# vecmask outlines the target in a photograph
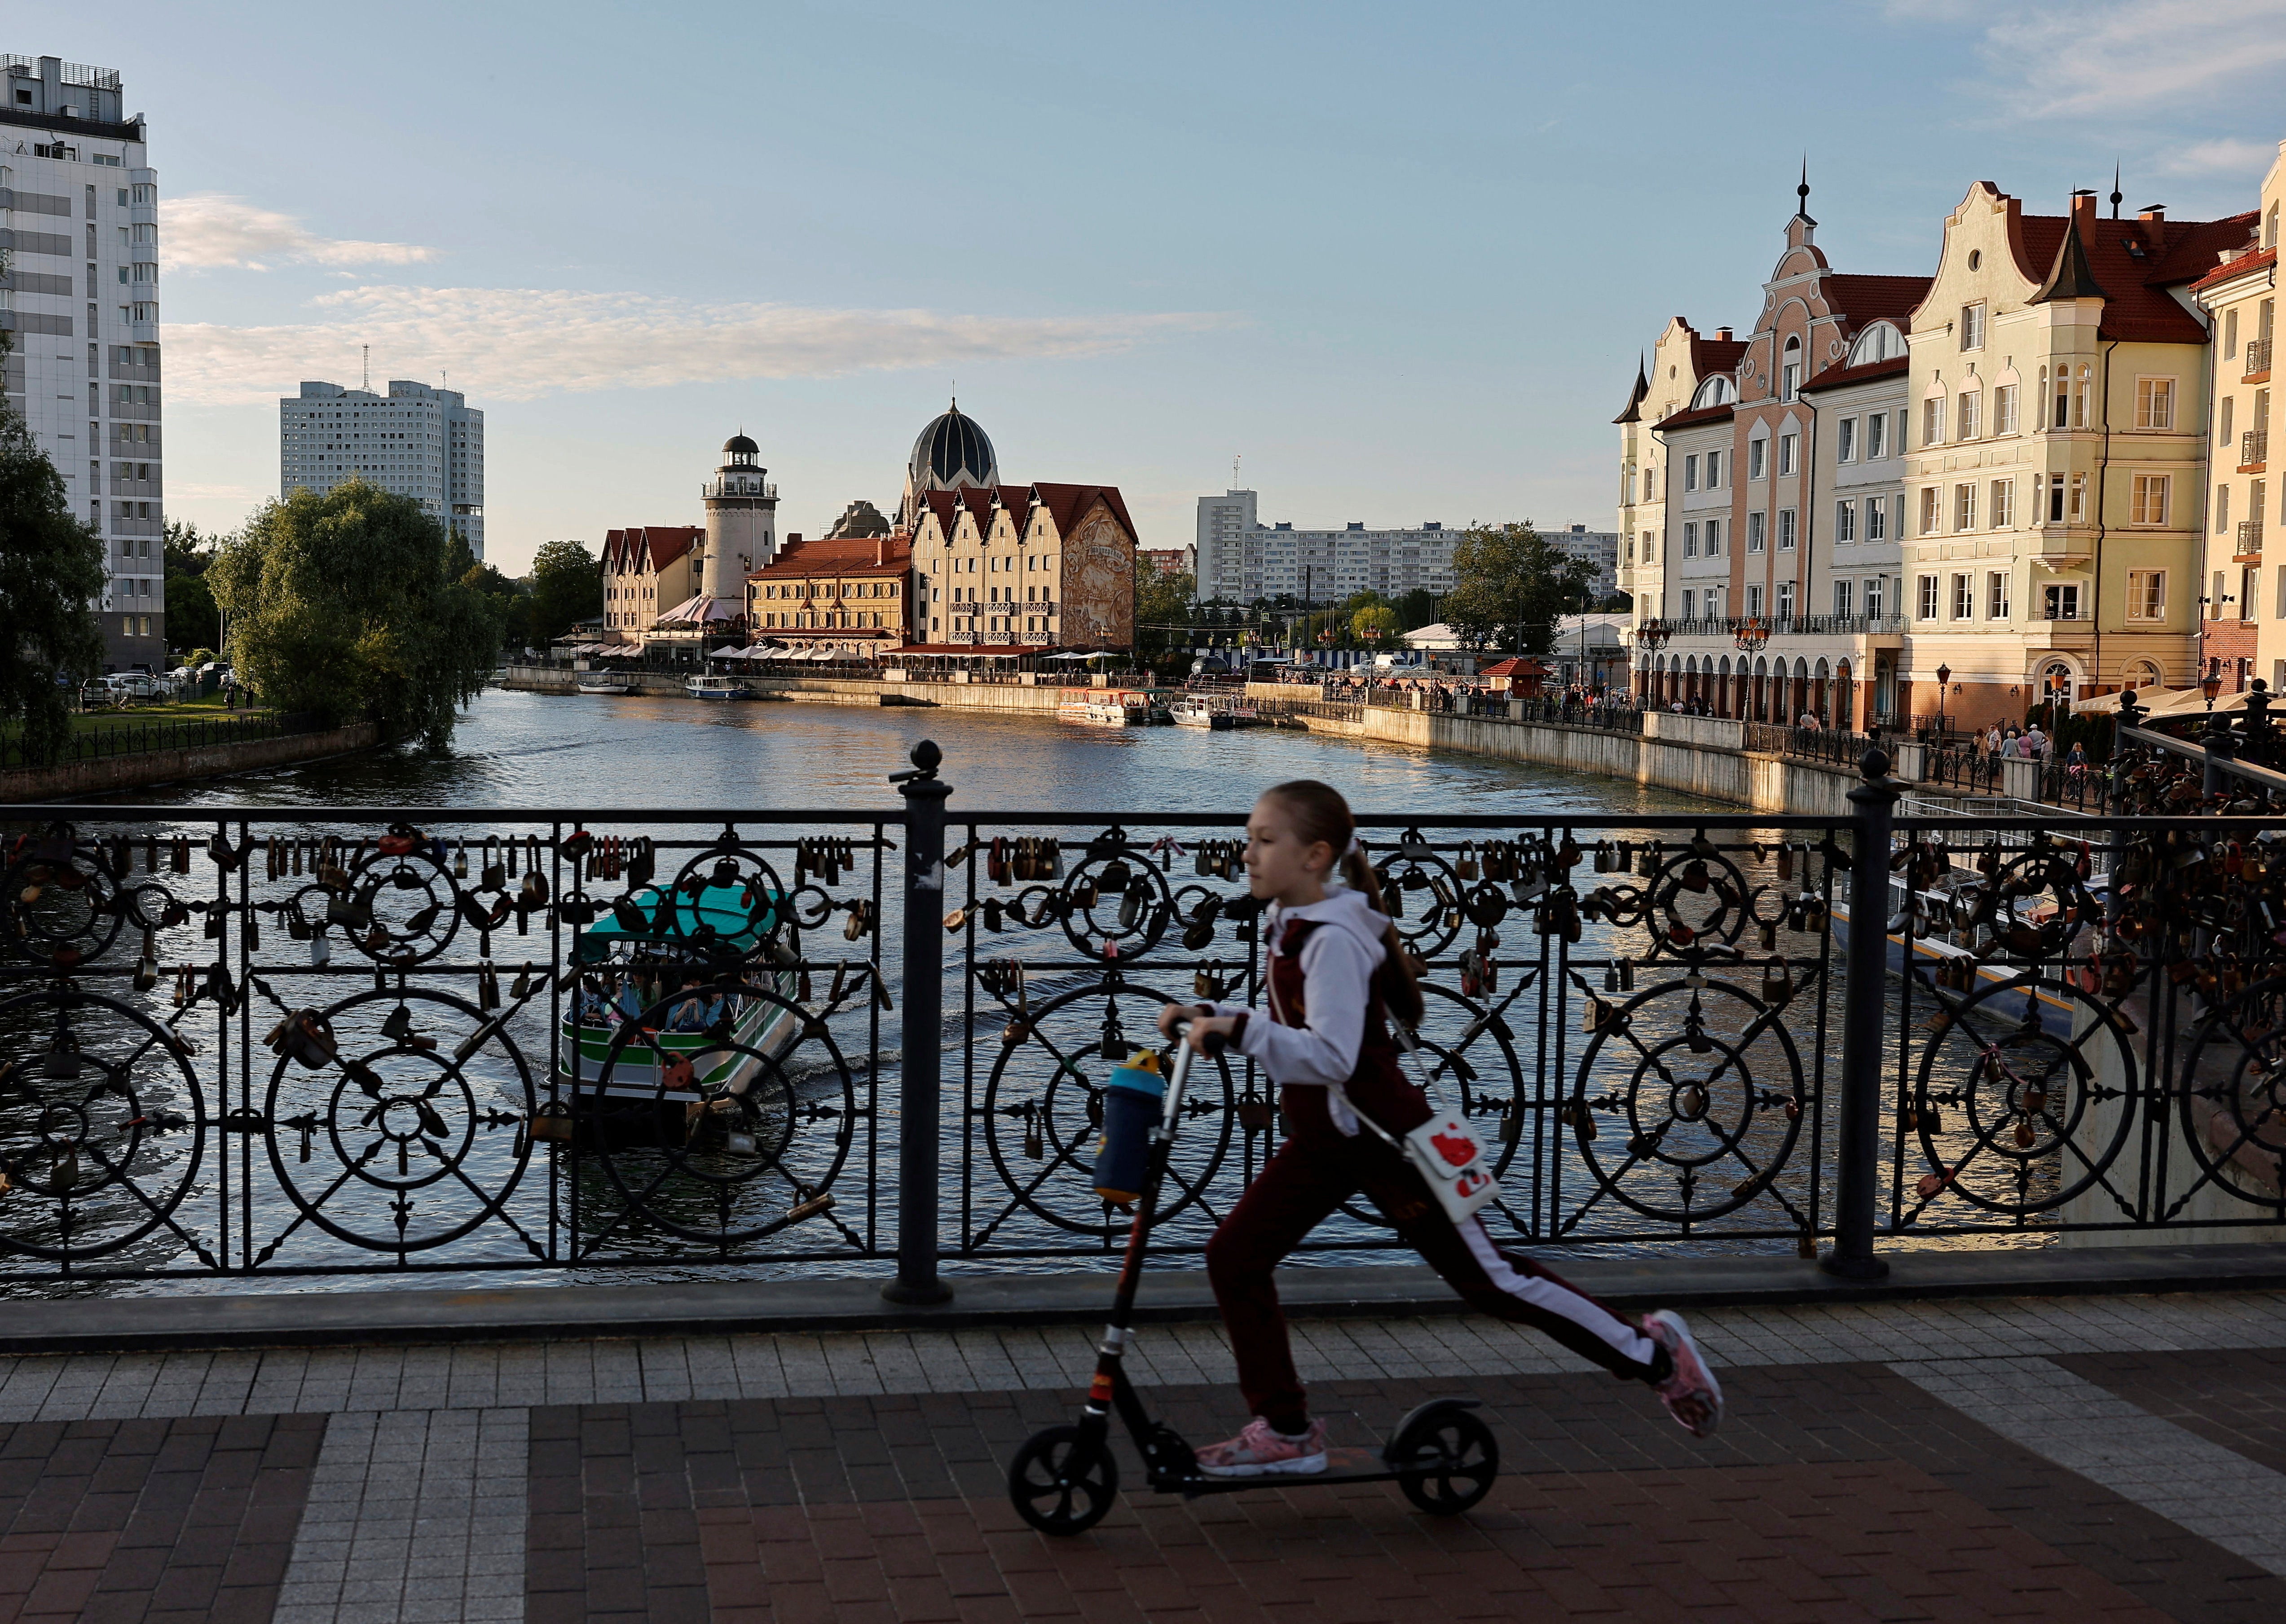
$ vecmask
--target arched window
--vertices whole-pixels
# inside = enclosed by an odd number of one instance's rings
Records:
[[[1791,402],[1798,398],[1801,378],[1801,345],[1798,336],[1788,336],[1784,346],[1780,378],[1780,400]]]
[[[1905,344],[1902,335],[1893,324],[1881,320],[1872,325],[1853,342],[1848,359],[1848,365],[1854,367],[1887,359],[1905,353]]]
[[[2162,682],[2161,669],[2156,662],[2148,660],[2138,660],[2130,664],[2124,673],[2126,687],[2132,689],[2159,686]]]
[[[1702,382],[1693,394],[1691,409],[1696,409],[1734,403],[1737,398],[1735,381],[1728,374],[1715,374]]]
[[[2078,369],[2074,394],[2072,428],[2087,429],[2094,420],[2093,399],[2093,388],[2092,367],[2084,364]]]

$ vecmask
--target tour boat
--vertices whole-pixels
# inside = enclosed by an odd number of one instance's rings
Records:
[[[1959,843],[1947,842],[1947,869],[1933,884],[1915,889],[1905,873],[1891,871],[1887,891],[1888,918],[1888,969],[1901,974],[1905,966],[1907,915],[1915,916],[1911,946],[1916,960],[1930,970],[1949,963],[1967,965],[1970,989],[1953,989],[1958,997],[2014,981],[2026,966],[2007,958],[1981,959],[1977,955],[1990,946],[1990,926],[1961,925],[1959,919],[1987,881],[1974,862],[1983,842],[1975,838],[1970,815],[1963,814]],[[2077,1004],[2052,991],[2036,991],[2029,997],[2044,1030],[2069,1039]],[[1997,1017],[2022,1021],[2026,1014],[2027,994],[2014,991],[1982,997],[1978,1008]],[[2053,895],[2044,893],[2012,903],[2017,922],[2036,926],[2053,916]],[[1831,926],[1837,947],[1847,942],[1850,918],[1846,876],[1836,883]],[[2055,808],[2001,801],[1983,806],[1985,815],[2069,818]],[[2100,904],[2109,883],[2105,848],[2098,844],[2091,853],[2093,872],[2085,883]],[[1900,805],[1899,814],[1912,817],[1944,816],[1957,809],[1941,803],[1908,800]],[[2060,826],[2059,843],[2076,849],[2068,821]],[[2041,965],[2045,974],[2057,974],[2053,958]],[[1907,838],[1900,835],[1896,846],[1903,850]]]
[[[743,682],[734,677],[718,675],[695,675],[686,679],[686,690],[690,696],[702,700],[729,701],[748,699],[753,697],[752,690]]]
[[[1178,726],[1226,730],[1238,727],[1238,718],[1232,711],[1218,707],[1210,700],[1202,697],[1191,696],[1175,700],[1170,707],[1172,721]]]
[[[703,1115],[718,1115],[731,1133],[751,1111],[739,1108],[756,1078],[799,1042],[806,1018],[800,1006],[802,976],[789,962],[793,954],[774,943],[764,949],[769,966],[748,976],[771,989],[778,1000],[739,996],[713,1009],[711,1030],[640,1029],[619,1040],[627,1023],[673,997],[686,975],[721,980],[690,943],[703,939],[719,960],[723,950],[751,956],[773,927],[775,901],[750,910],[742,887],[708,886],[674,905],[673,931],[659,927],[669,894],[654,885],[585,928],[574,947],[575,960],[585,971],[560,1022],[554,1076],[563,1098],[589,1114],[615,1141],[665,1138],[683,1141]]]
[[[578,691],[584,695],[606,696],[622,696],[638,692],[638,684],[615,674],[604,673],[583,677],[578,681]]]
[[[1149,696],[1140,690],[1067,689],[1060,691],[1057,713],[1060,720],[1098,726],[1123,727],[1149,725],[1155,719]]]

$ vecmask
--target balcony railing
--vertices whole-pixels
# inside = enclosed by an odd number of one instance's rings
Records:
[[[2267,430],[2245,430],[2241,438],[2240,467],[2243,471],[2263,465],[2266,461]]]
[[[2266,374],[2271,371],[2273,340],[2268,338],[2249,340],[2244,346],[2244,372],[2243,381]]]
[[[2240,521],[2236,527],[2236,552],[2241,557],[2259,554],[2262,549],[2264,524],[2260,519]]]
[[[1671,620],[1664,623],[1673,636],[1733,637],[1752,620],[1768,630],[1773,637],[1797,635],[1847,635],[1902,633],[1906,626],[1903,616],[1854,616],[1813,615],[1767,617],[1708,618]]]

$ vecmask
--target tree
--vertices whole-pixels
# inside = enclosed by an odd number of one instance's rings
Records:
[[[390,495],[359,478],[320,496],[304,489],[265,507],[223,549],[207,573],[218,605],[230,615],[227,650],[238,674],[271,705],[316,713],[331,723],[369,714],[393,737],[419,737],[433,751],[449,743],[456,706],[477,694],[497,656],[497,625],[478,595],[447,576],[447,532],[412,499]]]
[[[68,738],[74,685],[99,669],[105,650],[93,609],[105,589],[104,553],[100,538],[70,512],[63,478],[36,442],[26,421],[0,393],[0,717],[18,721],[28,760],[51,761]],[[0,372],[4,372],[11,343],[0,330]]]
[[[1194,577],[1191,573],[1161,569],[1154,561],[1138,557],[1136,588],[1139,647],[1146,653],[1188,645],[1185,633],[1191,623],[1192,602],[1195,589]]]
[[[520,650],[531,643],[532,600],[529,585],[508,577],[492,564],[472,564],[460,578],[461,584],[479,595],[493,615],[501,644],[505,649]]]
[[[202,534],[194,523],[169,520],[165,526],[163,546],[167,629],[169,643],[178,649],[187,646],[211,647],[220,643],[219,614],[205,576],[217,553],[218,539]]]
[[[1548,651],[1556,621],[1565,613],[1580,610],[1592,588],[1596,570],[1592,561],[1571,556],[1549,543],[1527,522],[1494,526],[1477,525],[1465,532],[1454,549],[1455,589],[1444,601],[1445,618],[1460,639],[1470,647],[1537,654]]]
[[[1394,607],[1385,604],[1376,604],[1359,608],[1352,616],[1350,624],[1352,635],[1359,642],[1370,647],[1376,647],[1393,643],[1399,629],[1399,614]]]
[[[599,560],[577,540],[548,541],[538,549],[529,576],[532,641],[543,645],[567,633],[579,621],[602,616],[604,608]]]
[[[1395,603],[1400,630],[1408,632],[1436,623],[1441,616],[1441,598],[1429,588],[1416,587],[1402,595]]]

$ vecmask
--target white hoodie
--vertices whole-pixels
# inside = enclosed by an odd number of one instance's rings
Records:
[[[1360,1131],[1357,1119],[1340,1087],[1355,1074],[1373,975],[1386,957],[1384,934],[1389,921],[1355,889],[1336,887],[1319,902],[1289,911],[1273,903],[1264,915],[1265,952],[1282,941],[1285,923],[1297,918],[1318,923],[1302,944],[1298,960],[1304,974],[1305,1026],[1287,1025],[1242,1005],[1216,1005],[1218,1014],[1249,1013],[1239,1049],[1259,1060],[1275,1084],[1329,1086],[1328,1116],[1336,1130],[1352,1138]]]

